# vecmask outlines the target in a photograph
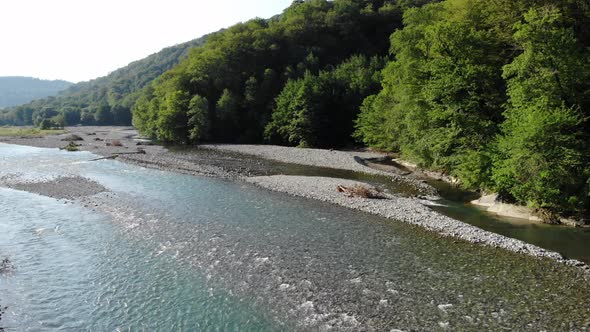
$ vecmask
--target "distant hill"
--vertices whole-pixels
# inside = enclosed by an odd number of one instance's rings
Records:
[[[42,98],[54,95],[63,90],[71,86],[73,83],[61,80],[45,80],[29,77],[0,77],[0,108],[15,106],[29,102],[35,99]]]
[[[50,119],[62,115],[67,125],[83,124],[88,125],[96,124],[101,125],[131,125],[131,107],[137,98],[137,92],[165,72],[173,67],[188,55],[190,49],[204,44],[208,35],[199,38],[188,42],[165,48],[158,52],[114,71],[105,76],[90,81],[73,84],[57,95],[35,100],[26,104],[0,111],[0,125],[36,125],[44,119]]]

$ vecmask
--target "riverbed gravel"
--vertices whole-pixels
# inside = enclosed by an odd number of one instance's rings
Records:
[[[395,174],[366,166],[364,159],[381,157],[385,154],[363,151],[344,151],[317,149],[307,149],[281,146],[210,144],[184,148],[168,148],[162,145],[153,144],[148,140],[139,138],[137,131],[132,127],[86,126],[67,127],[67,134],[26,137],[0,137],[0,142],[47,148],[64,148],[67,144],[66,139],[73,134],[83,139],[75,142],[79,151],[88,151],[103,157],[114,157],[120,161],[145,167],[187,174],[237,180],[241,180],[251,176],[268,175],[284,168],[285,164],[294,164],[365,173],[371,175],[386,176],[393,182],[405,187],[414,189],[418,196],[432,200],[440,198],[435,188],[417,178]],[[112,142],[119,142],[115,146]]]

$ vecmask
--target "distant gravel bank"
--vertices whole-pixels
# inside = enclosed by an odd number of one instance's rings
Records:
[[[433,187],[423,182],[416,179],[395,174],[376,169],[363,165],[363,159],[384,157],[384,154],[372,152],[356,151],[343,151],[319,149],[300,148],[269,145],[242,145],[220,144],[207,144],[199,146],[202,148],[220,151],[229,151],[244,154],[252,155],[263,158],[283,162],[311,166],[315,166],[346,170],[390,177],[393,181],[404,182],[418,188],[429,199],[436,199],[440,196]]]
[[[355,157],[364,158],[373,158],[382,157],[383,154],[371,152],[342,151],[332,150],[303,148],[299,148],[269,145],[244,145],[222,144],[204,144],[199,147],[217,150],[235,152],[258,156],[263,158],[285,162],[312,166],[316,166],[350,170],[374,174],[382,174],[391,175],[391,174],[365,166],[355,161]]]
[[[343,151],[262,145],[242,145],[208,144],[186,149],[174,150],[137,139],[138,132],[131,127],[81,126],[79,127],[67,127],[68,134],[20,137],[0,137],[0,142],[47,148],[62,148],[69,143],[63,140],[72,135],[77,135],[82,139],[74,142],[80,151],[88,151],[101,156],[108,157],[115,155],[117,160],[145,167],[189,174],[231,179],[240,179],[246,177],[260,175],[268,175],[268,169],[274,167],[270,161],[345,170],[389,177],[392,181],[414,188],[424,197],[430,199],[438,199],[439,196],[435,188],[415,178],[403,176],[371,168],[362,164],[363,159],[381,157],[385,155],[379,153],[358,151]],[[140,150],[146,154],[132,154]]]

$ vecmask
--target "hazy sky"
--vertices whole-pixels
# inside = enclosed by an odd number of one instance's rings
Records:
[[[29,76],[47,79],[64,79],[74,82],[83,81],[106,75],[110,72],[158,51],[165,47],[191,40],[213,31],[256,17],[268,18],[279,13],[291,4],[291,0],[78,0],[0,0],[0,76]]]

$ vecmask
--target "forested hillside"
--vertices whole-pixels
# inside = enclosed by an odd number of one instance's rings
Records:
[[[44,80],[28,77],[0,77],[0,109],[3,108],[23,104],[39,98],[43,98],[48,96],[55,95],[59,92],[69,87],[72,83],[61,80]]]
[[[166,73],[147,89],[134,107],[134,123],[140,131],[163,140],[186,143],[206,140],[236,142],[267,142],[308,146],[342,146],[352,141],[353,122],[364,97],[379,91],[380,71],[388,59],[389,37],[392,32],[402,27],[402,13],[405,8],[422,3],[418,1],[349,0],[327,1],[296,1],[280,15],[270,20],[255,19],[235,26],[210,38],[204,47],[193,50],[189,57],[172,70]]]
[[[211,38],[204,47],[194,49],[186,59],[146,88],[133,108],[134,124],[142,133],[167,141],[186,143],[205,141],[261,142],[320,147],[337,147],[351,143],[353,137],[360,143],[383,150],[394,151],[424,167],[439,170],[458,177],[464,186],[499,192],[503,199],[527,204],[539,210],[547,220],[558,215],[585,215],[590,208],[589,124],[590,80],[590,10],[587,0],[464,0],[428,1],[310,0],[294,2],[282,15],[270,20],[256,19],[233,27]]]
[[[201,45],[206,41],[207,35],[189,42],[166,48],[141,60],[136,61],[105,76],[88,82],[83,82],[73,85],[58,95],[58,96],[35,100],[27,104],[0,111],[0,124],[19,125],[39,125],[43,120],[48,119],[57,124],[62,123],[69,125],[83,124],[88,125],[108,125],[112,124],[121,125],[131,125],[131,108],[134,104],[140,90],[164,72],[170,69],[182,59],[186,57],[190,48]]]

